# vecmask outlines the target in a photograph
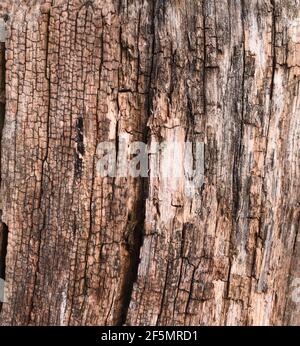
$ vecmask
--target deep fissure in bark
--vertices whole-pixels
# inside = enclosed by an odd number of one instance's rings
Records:
[[[5,280],[6,266],[7,245],[8,243],[8,228],[6,224],[1,221],[1,215],[0,216],[0,279]],[[3,303],[0,299],[0,314],[1,312]],[[4,294],[4,287],[1,287],[1,294]],[[0,211],[1,214],[2,212],[3,211]],[[4,297],[0,297],[1,299]]]
[[[0,42],[0,187],[2,182],[1,175],[2,171],[1,170],[2,141],[2,137],[3,129],[5,121],[5,81],[6,67],[5,50],[6,52],[5,46],[5,42]],[[0,278],[5,280],[6,264],[6,259],[8,239],[8,228],[6,224],[2,220],[2,210],[0,210]],[[2,308],[2,303],[0,300],[0,312]],[[5,30],[2,26],[0,30]]]
[[[149,178],[138,177],[135,182],[138,187],[135,204],[132,211],[129,213],[127,223],[123,232],[123,241],[122,245],[123,251],[123,257],[126,259],[123,263],[120,276],[121,276],[120,294],[119,301],[115,310],[114,325],[124,325],[126,321],[134,284],[137,278],[140,261],[140,251],[143,244],[146,207],[146,200],[148,196],[149,183]],[[151,14],[151,26],[150,55],[149,81],[147,87],[146,115],[146,119],[149,119],[153,110],[153,94],[152,81],[155,70],[155,36],[156,4],[156,0],[153,0]],[[137,69],[136,92],[138,92],[138,88],[140,71],[140,62],[139,43],[141,19],[141,13],[139,10],[137,29],[137,48],[138,52],[137,63]],[[146,121],[142,132],[142,141],[149,145],[149,140],[150,130]],[[116,160],[118,160],[119,146],[119,139],[117,135],[115,140],[116,152]],[[118,93],[129,92],[133,92],[129,89],[119,89]],[[117,119],[116,124],[116,135],[119,134],[119,122]],[[120,28],[120,42],[122,42],[122,25]],[[117,107],[120,112],[120,105],[117,97]],[[121,50],[121,62],[122,60],[122,48]]]
[[[2,222],[0,224],[0,278],[4,280],[5,280],[5,275],[6,263],[5,265],[7,251],[8,235],[8,228],[6,224]]]
[[[140,250],[143,243],[144,226],[145,216],[145,203],[146,197],[145,192],[148,185],[147,178],[140,178],[141,189],[140,198],[136,205],[135,213],[129,215],[127,224],[124,233],[122,246],[127,254],[123,253],[127,258],[127,265],[123,266],[124,273],[120,273],[123,278],[123,282],[121,286],[121,298],[119,314],[116,318],[115,325],[125,325],[126,320],[134,283],[136,281],[140,260]]]

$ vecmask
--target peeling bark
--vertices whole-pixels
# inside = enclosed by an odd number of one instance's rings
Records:
[[[1,132],[1,182],[2,238],[8,229],[7,251],[0,250],[1,269],[5,260],[5,278],[9,293],[8,302],[3,304],[0,319],[2,325],[294,325],[300,324],[299,304],[292,299],[299,272],[299,232],[300,42],[300,0],[270,0],[266,1],[222,0],[111,0],[103,1],[59,0],[23,1],[0,1],[0,16],[7,15],[6,66],[6,86],[3,77],[3,44],[0,50],[0,93],[5,86],[5,101],[0,100]],[[203,182],[193,181],[197,193],[188,196],[185,192],[191,181],[183,174],[177,179],[153,178],[154,161],[149,157],[150,178],[118,177],[105,179],[97,174],[97,145],[111,140],[116,146],[116,160],[120,159],[122,143],[177,141],[183,150],[186,141],[196,144],[203,141],[205,168]],[[161,155],[158,164],[162,171],[165,163]],[[172,169],[178,169],[174,160]]]

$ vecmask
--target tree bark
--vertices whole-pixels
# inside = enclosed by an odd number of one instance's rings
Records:
[[[0,321],[3,325],[300,325],[300,305],[295,297],[300,270],[299,201],[300,191],[299,141],[300,135],[300,0],[173,0],[60,0],[0,1],[0,15],[6,19],[6,66],[1,55],[0,88],[5,88],[5,112],[1,110],[1,184],[0,273],[5,280],[8,299],[1,307]],[[204,178],[192,196],[185,193],[189,180],[183,173],[178,179],[119,177],[102,177],[97,174],[97,144],[110,140],[118,150],[123,139],[127,142],[142,141],[149,145],[154,142],[175,141],[183,148],[186,141],[204,143]],[[165,169],[163,156],[158,158],[160,170]]]

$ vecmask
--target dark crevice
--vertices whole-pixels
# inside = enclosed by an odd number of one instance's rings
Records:
[[[147,187],[148,183],[147,178],[140,178],[139,184],[140,188],[140,199],[136,202],[136,206],[134,211],[128,215],[127,225],[124,232],[122,245],[127,255],[125,260],[126,264],[123,266],[121,294],[120,299],[120,307],[115,322],[116,325],[124,325],[126,322],[128,310],[130,303],[134,283],[137,279],[139,263],[140,263],[140,250],[143,243],[145,213],[145,204],[146,196],[144,192],[147,191]]]
[[[75,159],[75,177],[77,178],[81,178],[82,174],[83,166],[83,157],[85,153],[84,138],[84,132],[83,117],[81,116],[77,119],[76,126],[76,134],[75,141],[77,146],[76,150]]]
[[[5,280],[6,266],[5,264],[7,251],[8,237],[8,228],[6,224],[1,221],[0,223],[0,278],[4,280]],[[1,214],[1,210],[0,212]]]
[[[1,159],[2,157],[2,137],[3,129],[5,121],[5,103],[6,103],[5,99],[6,87],[5,89],[6,81],[5,77],[6,73],[6,64],[5,53],[6,49],[5,42],[5,23],[9,18],[4,16],[1,26],[2,35],[4,40],[0,42],[0,185],[2,182]],[[0,210],[0,279],[5,280],[6,270],[6,259],[8,239],[8,228],[6,224],[2,220],[2,210]],[[0,313],[2,309],[2,303],[3,297],[0,297]],[[3,294],[3,287],[1,287],[1,294]]]
[[[138,271],[140,260],[140,251],[143,243],[144,233],[144,226],[146,210],[146,200],[148,196],[149,183],[148,178],[144,178],[140,177],[136,182],[136,200],[133,207],[128,215],[126,225],[123,233],[122,246],[123,251],[122,258],[124,261],[121,272],[121,279],[120,295],[116,304],[114,322],[115,325],[122,325],[126,324],[128,311],[132,296],[133,286],[137,279]],[[147,122],[151,115],[153,107],[153,88],[152,83],[155,72],[155,22],[157,6],[156,1],[153,1],[152,10],[152,21],[151,26],[152,44],[150,53],[149,76],[149,80],[147,84],[148,96],[146,107],[146,118],[144,123],[143,136],[143,142],[148,143],[150,137],[149,128]]]
[[[264,162],[263,166],[265,171],[262,178],[262,198],[264,199],[266,196],[266,185],[265,178],[266,174],[267,158],[269,138],[270,124],[272,116],[274,96],[275,78],[277,61],[276,52],[276,38],[277,34],[276,29],[276,4],[275,0],[271,0],[272,12],[271,11],[272,27],[271,35],[272,53],[272,67],[270,87],[270,97],[269,95],[270,100],[269,111],[267,122],[266,135],[265,133],[266,140],[264,158],[263,157]],[[259,220],[258,233],[258,237],[263,240],[263,244],[265,241],[266,235],[263,229],[263,225],[264,221],[263,216],[264,214],[262,208],[261,211]],[[264,205],[263,201],[262,199],[261,206]]]
[[[8,228],[6,224],[1,221],[2,219],[2,211],[0,211],[0,279],[5,280],[6,276],[6,259],[8,240]],[[2,309],[2,304],[4,297],[4,288],[3,286],[2,288],[0,284],[0,314]]]
[[[230,292],[232,268],[232,264],[237,251],[236,247],[239,242],[238,237],[240,237],[239,222],[239,213],[241,210],[241,195],[243,187],[241,178],[242,174],[241,169],[242,169],[243,151],[244,124],[245,112],[245,85],[247,76],[246,73],[247,64],[246,57],[246,52],[245,23],[246,17],[245,8],[245,1],[241,0],[241,12],[242,38],[241,47],[242,51],[236,50],[235,53],[235,61],[238,65],[241,60],[243,66],[241,75],[240,86],[240,93],[239,97],[241,102],[241,108],[235,107],[235,111],[237,123],[237,129],[236,131],[233,149],[232,180],[232,231],[230,235],[229,256],[229,267],[226,286],[226,298],[229,298]],[[229,305],[227,305],[228,310]]]

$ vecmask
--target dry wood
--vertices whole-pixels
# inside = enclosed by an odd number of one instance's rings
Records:
[[[0,1],[0,13],[6,22],[6,66],[1,45],[0,53],[0,92],[6,88],[5,97],[0,99],[1,135],[1,192],[2,228],[8,235],[7,247],[0,229],[0,272],[4,271],[9,294],[8,302],[3,304],[0,319],[1,325],[269,325],[300,324],[300,304],[294,300],[295,279],[300,278],[299,200],[300,74],[300,0],[98,0],[90,1],[70,0],[20,1]],[[98,143],[111,140],[118,146],[124,137],[127,142],[142,141],[149,143],[156,141],[204,142],[204,180],[193,197],[185,195],[187,179],[184,175],[179,179],[153,179],[128,177],[102,178],[96,171]]]

